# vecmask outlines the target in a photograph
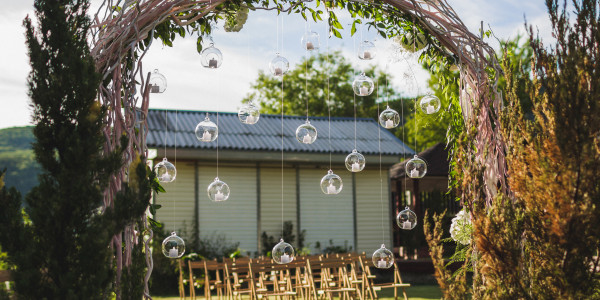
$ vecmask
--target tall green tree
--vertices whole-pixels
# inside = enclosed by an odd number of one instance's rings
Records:
[[[86,15],[89,4],[87,0],[36,0],[34,4],[38,25],[35,29],[28,16],[24,22],[31,67],[28,80],[33,116],[35,141],[33,145],[35,156],[41,168],[39,184],[26,195],[28,222],[21,213],[21,195],[13,188],[2,187],[0,194],[0,243],[3,251],[7,251],[9,263],[15,267],[13,272],[18,298],[27,299],[108,299],[114,290],[114,252],[109,246],[111,239],[126,225],[142,217],[150,197],[150,183],[154,178],[140,156],[130,168],[129,185],[125,184],[111,206],[103,208],[104,191],[110,179],[121,168],[123,154],[121,148],[107,156],[103,155],[105,109],[95,100],[100,80],[87,44],[90,21]]]
[[[283,85],[284,113],[290,115],[305,115],[308,101],[308,112],[310,116],[328,116],[327,97],[329,91],[329,103],[332,116],[345,117],[354,117],[354,103],[356,103],[356,116],[377,119],[377,103],[389,101],[391,108],[401,111],[401,102],[398,93],[391,87],[385,84],[391,80],[391,75],[375,66],[370,66],[364,70],[365,74],[374,80],[376,87],[371,95],[363,97],[355,95],[352,88],[352,83],[355,77],[360,75],[360,68],[353,66],[338,50],[330,53],[320,53],[303,59],[284,76]],[[260,71],[257,79],[251,87],[252,91],[241,101],[245,103],[252,101],[261,106],[261,113],[280,114],[281,110],[282,84],[281,79]],[[381,110],[385,109],[385,103],[379,105]],[[406,106],[407,110],[409,106],[407,102]]]

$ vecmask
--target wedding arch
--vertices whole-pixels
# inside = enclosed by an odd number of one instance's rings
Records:
[[[103,75],[103,81],[99,89],[99,101],[107,107],[104,151],[109,154],[119,146],[122,135],[130,137],[124,158],[126,162],[121,172],[112,178],[104,198],[104,206],[112,206],[115,195],[126,178],[127,165],[138,155],[147,155],[146,136],[148,129],[144,115],[148,112],[150,91],[148,84],[150,73],[143,70],[143,58],[155,38],[164,37],[165,32],[175,35],[176,30],[191,29],[203,33],[202,28],[211,30],[207,18],[234,13],[238,10],[270,9],[282,11],[304,12],[308,1],[230,0],[104,0],[93,21],[91,51],[96,63],[97,71]],[[446,0],[331,0],[322,2],[330,14],[332,8],[346,9],[352,13],[367,11],[377,12],[380,22],[384,23],[392,19],[400,22],[388,26],[392,35],[401,35],[407,31],[400,30],[401,24],[408,24],[427,34],[428,44],[460,68],[459,100],[465,131],[470,136],[469,142],[454,150],[455,168],[464,174],[477,169],[478,180],[464,180],[458,184],[458,193],[467,205],[475,203],[489,205],[499,189],[506,191],[505,145],[500,133],[498,117],[503,105],[502,97],[497,88],[497,79],[501,71],[492,48],[483,41],[483,33],[471,33]],[[116,249],[117,281],[118,286],[122,268],[131,264],[131,253],[135,237],[135,229],[132,225],[113,238],[112,246]],[[145,294],[149,298],[148,281],[153,267],[148,238],[145,242],[147,269]],[[152,238],[152,233],[144,217],[145,230]]]

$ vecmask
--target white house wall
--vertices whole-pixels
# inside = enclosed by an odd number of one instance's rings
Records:
[[[390,234],[390,206],[388,183],[388,173],[385,169],[382,174],[383,182],[383,211],[382,213],[381,186],[379,176],[379,170],[365,170],[356,174],[356,178],[357,238],[357,252],[366,252],[369,256],[382,245],[382,239],[388,249],[393,249]]]
[[[264,231],[269,235],[274,236],[277,240],[281,235],[282,224],[281,220],[282,206],[281,167],[260,167],[260,188],[261,226],[259,236]],[[295,236],[298,228],[297,217],[296,175],[296,170],[288,167],[284,169],[283,180],[284,187],[283,190],[283,202],[284,206],[283,217],[284,221],[292,221]],[[294,246],[297,246],[298,239],[296,238]]]
[[[157,219],[164,223],[165,231],[169,232],[176,230],[179,235],[187,239],[191,237],[194,220],[194,166],[193,162],[185,161],[180,161],[176,163],[177,174],[176,181],[169,183],[163,183],[162,185],[166,192],[158,194],[155,199],[155,203],[163,206],[157,212]]]
[[[323,169],[316,169],[300,168],[300,209],[301,229],[306,230],[306,236],[305,245],[314,251],[316,243],[319,241],[322,249],[330,245],[329,241],[332,240],[334,246],[354,245],[353,210],[352,187],[352,178],[351,173],[344,169],[335,169],[334,173],[338,174],[342,179],[344,186],[341,192],[336,195],[326,195],[321,191],[320,184],[320,180],[328,172]]]
[[[208,197],[206,190],[208,186],[216,177],[216,167],[212,166],[203,166],[200,162],[198,171],[199,173],[199,206],[199,230],[201,238],[207,236],[214,234],[224,234],[229,241],[234,242],[240,242],[239,246],[242,251],[253,254],[257,249],[257,198],[256,167],[219,167],[219,178],[228,184],[231,192],[228,200],[223,202],[217,203],[211,201]]]

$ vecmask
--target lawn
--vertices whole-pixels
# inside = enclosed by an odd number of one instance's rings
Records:
[[[416,285],[406,289],[409,299],[420,300],[424,300],[439,299],[442,297],[442,293],[437,285]],[[377,294],[381,297],[378,299],[389,300],[393,299],[393,290],[387,289]],[[153,299],[160,300],[179,300],[179,296],[175,296],[171,297],[153,297]],[[198,299],[204,299],[199,297],[198,297]],[[244,299],[249,299],[248,297]]]

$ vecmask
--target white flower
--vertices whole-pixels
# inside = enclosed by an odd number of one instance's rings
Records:
[[[471,222],[470,217],[467,211],[463,209],[453,218],[450,228],[450,233],[453,240],[461,244],[466,245],[470,244],[472,231],[473,231]]]

